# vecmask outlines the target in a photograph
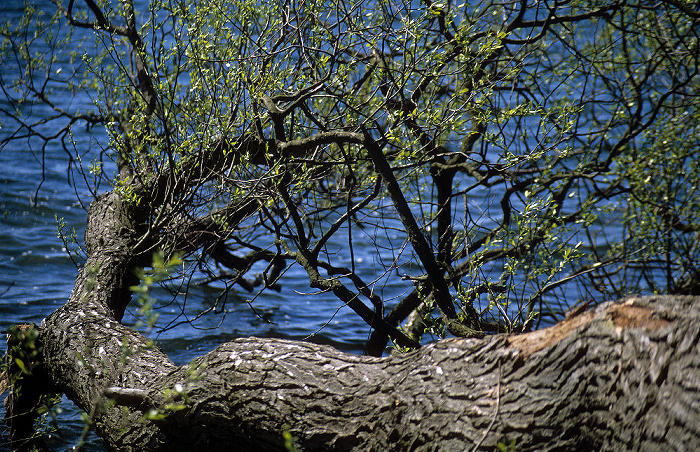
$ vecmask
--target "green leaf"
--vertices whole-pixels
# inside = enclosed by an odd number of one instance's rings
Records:
[[[20,358],[15,358],[15,362],[22,372],[27,373],[29,373],[25,364]]]

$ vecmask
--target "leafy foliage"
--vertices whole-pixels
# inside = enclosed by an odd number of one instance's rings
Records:
[[[34,443],[38,444],[41,439],[42,434],[55,431],[56,427],[53,417],[55,406],[61,399],[61,394],[56,394],[54,390],[46,385],[44,381],[44,369],[41,361],[42,347],[37,326],[32,324],[13,326],[8,333],[8,349],[3,361],[0,376],[0,395],[8,388],[10,393],[6,401],[7,412],[6,421],[14,431],[12,437],[13,443],[30,449]]]
[[[22,23],[3,26],[2,64],[17,64],[25,77],[1,81],[4,92],[14,109],[2,112],[18,126],[12,138],[62,139],[78,173],[91,180],[96,192],[105,180],[127,201],[144,210],[135,255],[148,256],[160,248],[164,261],[180,254],[192,272],[252,291],[277,289],[289,265],[304,268],[312,288],[333,294],[375,330],[367,352],[378,354],[390,338],[401,347],[417,347],[424,333],[476,336],[499,331],[520,331],[557,319],[580,300],[616,297],[632,292],[698,292],[698,189],[700,177],[697,161],[698,14],[680,3],[576,2],[546,6],[536,2],[289,2],[152,0],[147,7],[130,1],[75,4],[54,0],[53,16],[29,6]],[[104,126],[101,159],[84,170],[72,137],[77,123]],[[51,101],[54,89],[67,89],[92,105],[82,112],[65,110]],[[34,125],[23,120],[22,108],[28,101],[40,101],[51,114]],[[374,256],[357,256],[357,243],[375,248]],[[44,134],[39,125],[61,123],[58,134]],[[26,38],[28,29],[51,32]],[[415,321],[398,328],[413,311]]]

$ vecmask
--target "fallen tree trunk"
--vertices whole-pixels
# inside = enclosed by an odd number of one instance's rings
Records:
[[[88,261],[80,273],[69,302],[42,322],[39,335],[43,349],[42,364],[49,387],[64,393],[90,414],[97,432],[111,450],[280,450],[291,435],[301,450],[492,450],[496,444],[515,444],[516,450],[688,450],[700,443],[700,298],[688,297],[647,297],[606,304],[576,315],[553,327],[519,336],[496,335],[480,339],[445,340],[409,353],[384,358],[350,355],[325,346],[280,340],[248,338],[228,343],[180,368],[150,342],[118,322],[131,294],[123,289],[133,282],[132,240],[122,225],[135,223],[115,194],[98,198],[91,209],[86,236]]]
[[[478,340],[446,340],[404,355],[381,358],[348,355],[329,347],[289,341],[249,338],[227,343],[189,365],[178,368],[136,334],[105,317],[67,313],[44,324],[47,369],[52,381],[92,414],[100,434],[110,448],[126,450],[247,450],[279,450],[284,443],[283,432],[289,432],[301,448],[308,450],[491,450],[499,442],[514,442],[518,450],[689,450],[700,442],[700,304],[695,297],[651,297],[605,305],[572,318],[552,328],[520,336],[495,336]],[[110,398],[127,407],[109,406]],[[123,361],[125,343],[131,350]]]
[[[515,442],[518,450],[583,450],[688,449],[700,439],[698,379],[698,310],[692,299],[632,299],[622,304],[610,304],[546,331],[515,337],[498,336],[483,340],[446,340],[409,354],[382,359],[346,355],[327,347],[283,341],[245,339],[224,345],[195,363],[195,369],[202,379],[188,386],[183,369],[165,378],[161,384],[166,387],[183,384],[193,407],[176,414],[163,430],[179,444],[194,440],[197,446],[209,445],[216,433],[227,432],[229,445],[279,449],[282,431],[286,429],[308,450],[491,450],[499,442]],[[695,313],[683,318],[676,313],[691,313]]]

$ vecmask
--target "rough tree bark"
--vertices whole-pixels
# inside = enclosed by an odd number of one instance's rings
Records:
[[[40,327],[46,379],[92,416],[96,430],[110,450],[281,450],[285,432],[290,433],[301,450],[492,450],[497,443],[514,441],[518,450],[691,450],[700,440],[700,299],[692,297],[645,297],[604,304],[590,311],[579,313],[551,328],[517,336],[498,335],[479,339],[445,340],[406,354],[383,358],[349,355],[329,347],[299,342],[250,338],[228,343],[180,368],[142,336],[120,324],[133,279],[136,214],[113,193],[98,197],[91,206],[86,237],[88,260],[79,275],[68,303],[45,319]]]

